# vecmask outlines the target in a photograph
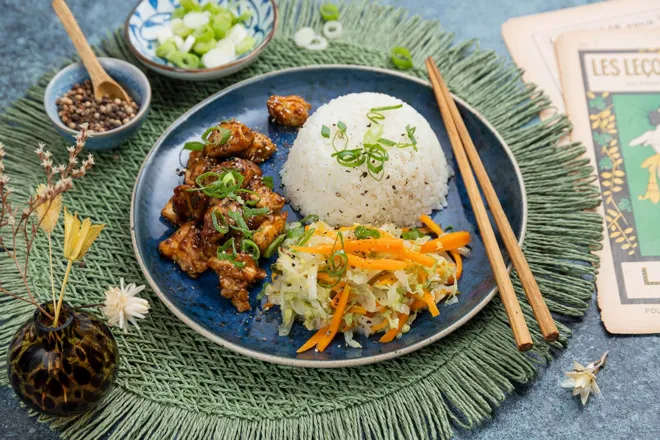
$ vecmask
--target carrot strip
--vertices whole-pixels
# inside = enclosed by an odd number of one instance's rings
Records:
[[[427,307],[427,303],[424,301],[415,297],[415,301],[411,304],[410,303],[409,307],[411,311],[416,311],[423,308]]]
[[[428,306],[430,312],[433,317],[434,317],[438,316],[440,312],[439,311],[433,297],[430,293],[425,290],[425,293],[422,299]]]
[[[297,353],[301,353],[306,351],[316,346],[321,338],[324,336],[328,329],[328,326],[320,328],[305,344],[303,344],[297,351]]]
[[[392,341],[401,330],[405,324],[409,315],[404,313],[399,313],[399,324],[397,328],[393,328],[388,331],[380,338],[379,342],[383,343],[387,343]]]
[[[367,314],[367,310],[363,307],[358,305],[355,305],[348,310],[348,313],[354,313],[358,314],[365,315]]]
[[[384,329],[388,324],[388,322],[385,318],[382,322],[371,327],[371,331],[375,333],[380,330]]]
[[[269,309],[275,305],[275,304],[271,302],[268,302],[264,304],[263,309],[265,310]]]
[[[454,260],[456,265],[456,279],[460,279],[462,272],[463,267],[461,254],[456,251],[452,250],[450,253]]]
[[[401,253],[402,257],[427,267],[432,267],[436,264],[436,260],[429,256],[422,253],[411,251],[407,249],[403,249]]]
[[[438,236],[440,236],[444,234],[444,232],[441,226],[434,221],[427,215],[421,215],[420,217],[420,221],[421,221],[434,233]]]
[[[464,231],[460,231],[447,234],[427,242],[421,246],[421,252],[426,253],[441,251],[447,251],[466,246],[470,241],[470,234]]]
[[[408,265],[406,262],[389,259],[366,259],[354,255],[348,254],[348,264],[354,267],[365,269],[380,270],[389,270],[393,271],[405,269]]]
[[[346,284],[334,314],[328,330],[318,344],[317,348],[319,352],[323,352],[329,345],[339,329],[340,325],[342,321],[348,300],[350,291],[350,285]]]

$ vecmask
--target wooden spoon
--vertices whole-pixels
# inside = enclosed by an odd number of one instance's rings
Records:
[[[89,73],[94,90],[94,95],[97,100],[106,97],[113,99],[118,98],[128,102],[132,101],[130,97],[120,85],[108,75],[96,57],[70,10],[64,0],[53,0],[52,5],[78,52],[86,69]]]

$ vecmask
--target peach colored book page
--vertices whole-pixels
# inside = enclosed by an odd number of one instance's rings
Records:
[[[653,26],[660,26],[660,0],[613,0],[605,2],[565,9],[557,11],[510,19],[502,25],[502,36],[515,63],[525,71],[523,77],[525,81],[537,84],[550,98],[555,109],[548,109],[540,114],[542,121],[555,114],[565,112],[561,91],[561,87],[554,48],[555,41],[560,34],[571,31],[594,29],[620,29]]]
[[[601,191],[602,204],[598,211],[603,217],[603,249],[597,252],[602,261],[597,280],[598,303],[604,325],[610,333],[630,334],[660,333],[660,52],[660,28],[647,28],[637,30],[579,31],[559,35],[556,43],[557,57],[566,111],[573,125],[572,140],[585,144],[588,157],[598,174],[597,181]]]

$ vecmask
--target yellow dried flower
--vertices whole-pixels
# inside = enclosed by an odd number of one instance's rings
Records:
[[[88,217],[81,222],[78,218],[77,214],[71,215],[65,207],[64,212],[65,219],[64,222],[65,229],[64,246],[64,257],[70,261],[74,261],[82,259],[89,249],[104,227],[104,224],[94,225]]]
[[[51,233],[58,222],[62,207],[62,195],[58,194],[52,201],[47,201],[36,207],[35,211],[39,221],[39,225],[42,230],[48,234]],[[44,184],[40,184],[37,188],[37,193],[41,198],[48,187]]]

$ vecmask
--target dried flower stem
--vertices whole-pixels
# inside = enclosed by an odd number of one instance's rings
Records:
[[[56,327],[58,326],[59,317],[63,301],[64,294],[68,281],[68,280],[72,266],[73,260],[68,260],[68,262],[63,281],[62,282],[62,286],[58,302],[55,311],[55,316],[53,320],[53,326]]]
[[[53,309],[56,310],[56,302],[54,278],[53,264],[52,249],[52,242],[51,233],[48,233],[47,235],[49,251],[49,258],[50,278],[52,294]]]

